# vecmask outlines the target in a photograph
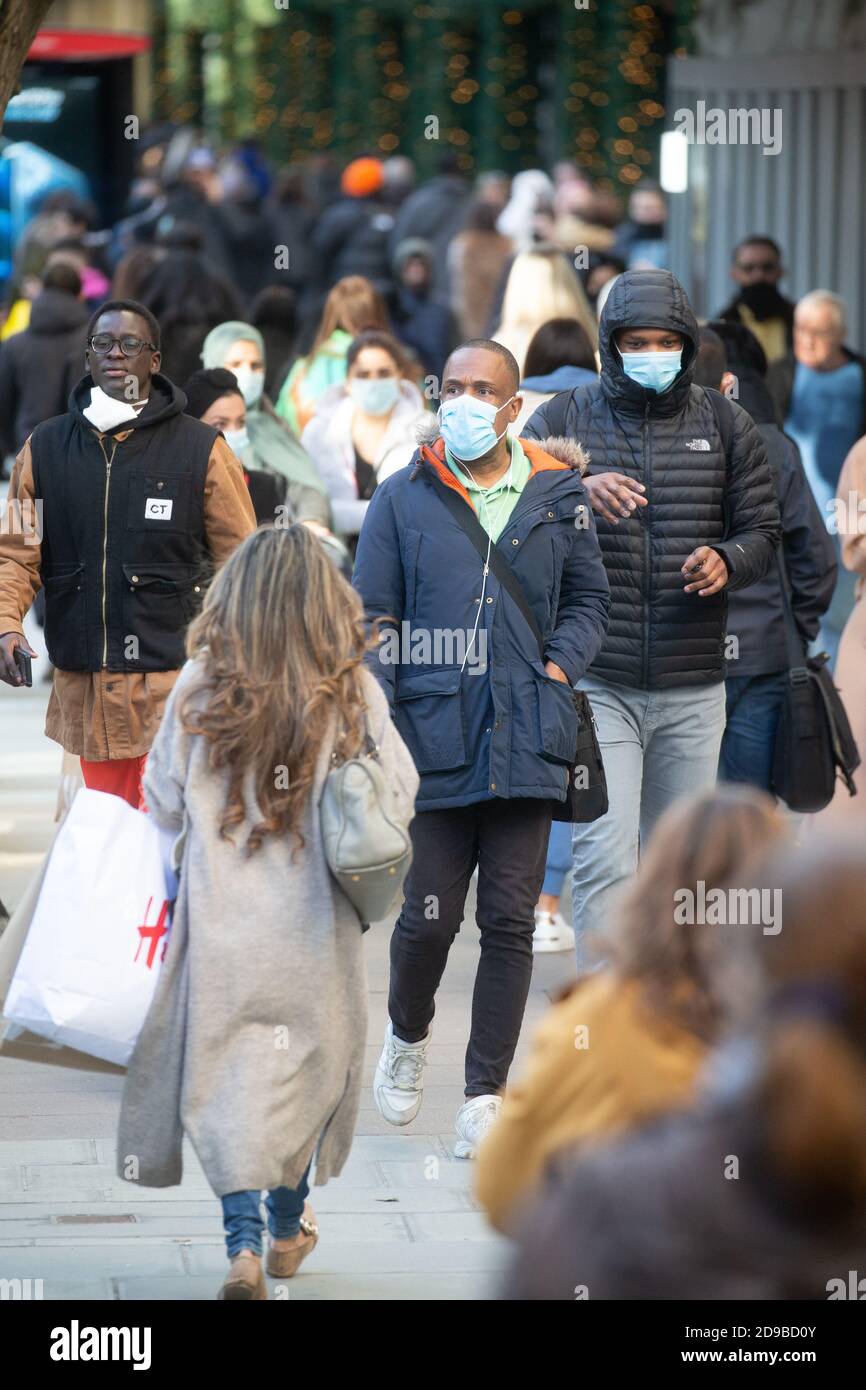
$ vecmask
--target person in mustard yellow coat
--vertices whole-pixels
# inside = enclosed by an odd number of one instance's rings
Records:
[[[716,989],[725,961],[724,926],[702,924],[688,903],[700,905],[710,891],[737,877],[750,856],[788,833],[782,815],[764,793],[743,784],[722,784],[716,789],[677,801],[659,822],[610,935],[605,967],[580,979],[540,1024],[523,1074],[506,1088],[501,1113],[478,1151],[475,1192],[494,1226],[508,1235],[542,1179],[548,1161],[565,1149],[607,1140],[692,1102],[702,1064],[725,1024]]]

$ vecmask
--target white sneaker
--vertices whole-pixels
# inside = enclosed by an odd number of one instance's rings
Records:
[[[575,951],[575,932],[558,912],[554,914],[536,909],[532,949],[534,954],[548,952]]]
[[[389,1020],[383,1047],[374,1078],[374,1098],[378,1111],[388,1123],[398,1126],[407,1125],[415,1118],[420,1108],[423,1089],[423,1070],[427,1060],[426,1053],[432,1030],[418,1043],[407,1043],[395,1036],[392,1025]]]
[[[483,1095],[466,1100],[458,1112],[455,1126],[458,1138],[454,1148],[454,1157],[469,1159],[474,1158],[480,1142],[498,1117],[502,1106],[501,1097],[494,1095]]]

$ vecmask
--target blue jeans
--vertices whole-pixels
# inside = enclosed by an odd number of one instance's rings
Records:
[[[552,821],[547,854],[545,875],[541,890],[541,894],[559,897],[567,874],[571,868],[572,860],[571,846],[572,838],[572,825],[568,822]]]
[[[246,1248],[258,1256],[262,1254],[264,1224],[261,1213],[261,1191],[249,1190],[224,1195],[221,1199],[228,1255],[230,1259]],[[299,1234],[305,1199],[309,1192],[308,1179],[310,1169],[309,1165],[297,1189],[279,1187],[268,1192],[265,1201],[268,1218],[268,1229],[273,1239],[289,1239]]]
[[[726,682],[727,724],[722,742],[719,765],[719,779],[731,782],[748,783],[769,792],[776,735],[787,679],[787,673],[775,673],[767,675],[727,677]]]
[[[587,676],[578,685],[590,697],[607,778],[609,813],[593,823],[573,826],[573,912],[578,972],[588,969],[587,937],[599,942],[619,892],[637,869],[640,854],[660,816],[678,797],[714,786],[717,776],[719,749],[725,725],[725,682],[701,686],[654,690],[625,687]]]

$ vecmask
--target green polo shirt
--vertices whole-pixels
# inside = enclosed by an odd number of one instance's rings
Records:
[[[512,463],[510,484],[508,470],[498,481],[488,488],[479,488],[445,447],[445,460],[451,472],[468,492],[479,521],[495,544],[506,526],[531,474],[531,464],[518,439],[514,437],[508,437],[506,442],[510,450]]]

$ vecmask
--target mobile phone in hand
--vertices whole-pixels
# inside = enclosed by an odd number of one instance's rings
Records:
[[[14,658],[23,678],[23,684],[27,687],[32,687],[32,662],[31,657],[21,646],[17,646],[14,652]]]

